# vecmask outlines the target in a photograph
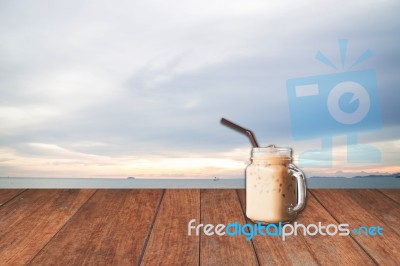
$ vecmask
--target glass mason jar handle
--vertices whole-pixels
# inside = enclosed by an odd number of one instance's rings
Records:
[[[296,178],[298,191],[298,198],[297,205],[293,207],[294,206],[290,206],[288,210],[290,214],[291,213],[299,211],[303,209],[305,204],[306,192],[306,187],[304,173],[293,164],[289,164],[289,173]]]

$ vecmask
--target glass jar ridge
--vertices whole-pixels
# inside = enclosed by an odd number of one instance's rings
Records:
[[[252,163],[259,163],[264,161],[265,163],[274,164],[288,164],[292,162],[292,150],[291,148],[281,147],[277,147],[273,145],[263,148],[253,148],[251,154],[251,159]]]

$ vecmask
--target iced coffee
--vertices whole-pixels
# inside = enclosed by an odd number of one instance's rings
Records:
[[[252,155],[252,162],[246,169],[246,216],[254,222],[271,223],[286,222],[290,222],[296,217],[297,213],[304,205],[305,189],[304,177],[301,171],[294,166],[291,162],[291,149],[272,146],[265,148],[253,148]]]

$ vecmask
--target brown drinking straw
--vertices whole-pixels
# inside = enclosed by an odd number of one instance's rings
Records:
[[[255,148],[259,147],[257,142],[252,132],[253,131],[251,131],[240,126],[224,118],[221,118],[221,123],[222,123],[234,129],[240,131],[238,132],[244,133],[249,137],[252,144],[253,148]]]

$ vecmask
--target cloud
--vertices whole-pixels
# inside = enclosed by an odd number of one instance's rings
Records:
[[[6,150],[9,157],[27,160],[55,157],[69,159],[68,164],[80,161],[75,159],[86,154],[85,163],[98,162],[93,156],[118,158],[127,164],[129,156],[148,158],[154,155],[169,158],[182,158],[196,154],[202,158],[206,155],[218,161],[222,152],[250,147],[247,138],[219,124],[220,117],[224,116],[254,131],[262,145],[272,144],[300,146],[300,150],[307,148],[292,140],[285,81],[289,78],[333,73],[331,69],[314,60],[316,51],[321,50],[336,63],[340,61],[337,39],[343,37],[349,38],[348,62],[353,62],[365,49],[371,49],[375,55],[359,69],[376,68],[382,117],[384,127],[380,134],[371,134],[366,141],[373,142],[398,140],[392,129],[398,128],[400,123],[398,85],[400,81],[396,71],[399,67],[400,21],[395,11],[399,4],[395,1],[374,2],[352,1],[344,3],[311,1],[294,4],[287,1],[273,3],[265,1],[192,1],[188,2],[174,1],[127,1],[111,4],[106,1],[71,1],[56,5],[46,0],[34,5],[9,2],[1,4],[0,13],[0,122],[0,147]],[[32,147],[32,142],[50,146]],[[8,161],[9,168],[13,164],[18,168],[14,161]]]

